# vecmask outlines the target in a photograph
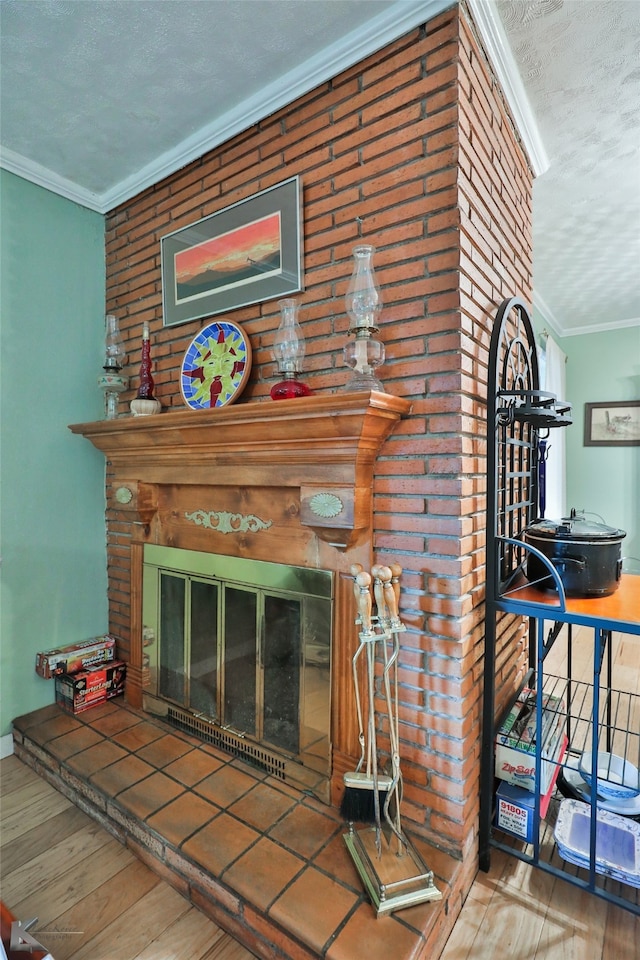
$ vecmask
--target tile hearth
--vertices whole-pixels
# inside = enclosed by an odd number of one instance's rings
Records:
[[[346,828],[336,811],[238,759],[175,729],[122,701],[114,701],[72,717],[54,704],[14,720],[15,754],[99,822],[189,900],[264,960],[314,960],[354,960],[366,953],[368,960],[419,960],[438,957],[453,923],[450,902],[459,902],[461,862],[413,837],[443,894],[442,901],[420,904],[377,919],[342,840]]]

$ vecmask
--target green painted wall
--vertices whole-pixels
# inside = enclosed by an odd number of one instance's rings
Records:
[[[623,557],[635,557],[634,572],[640,573],[640,446],[618,447],[584,447],[583,442],[584,404],[591,402],[640,400],[640,325],[606,332],[564,338],[558,342],[568,358],[567,369],[567,398],[573,405],[574,424],[567,429],[567,504],[597,513],[609,524],[625,530],[628,534],[622,545]]]
[[[103,217],[0,169],[0,552],[0,737],[10,733],[12,718],[54,701],[54,684],[34,674],[35,652],[102,633],[107,629],[107,585],[104,516],[104,457],[83,438],[70,434],[67,424],[100,419],[104,407],[96,382],[102,364],[105,277]]]
[[[627,535],[622,544],[622,555],[626,558],[625,569],[640,574],[640,446],[618,447],[587,447],[583,446],[585,403],[596,402],[640,400],[640,324],[632,327],[569,337],[554,337],[567,357],[567,396],[563,398],[572,403],[574,423],[566,429],[567,474],[567,506],[598,514],[610,525],[626,530]],[[544,326],[544,322],[534,313],[533,326],[539,336]]]

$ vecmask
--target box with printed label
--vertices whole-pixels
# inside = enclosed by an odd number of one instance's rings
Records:
[[[69,711],[74,713],[78,713],[102,703],[109,699],[124,693],[126,666],[122,661],[115,661],[104,665],[97,665],[72,674],[64,674],[56,677],[55,681],[56,693],[56,701]]]
[[[107,634],[62,647],[37,653],[35,668],[37,674],[46,679],[66,673],[72,673],[92,665],[113,661],[115,657],[116,638]]]
[[[533,842],[534,832],[534,810],[535,797],[534,793],[517,785],[503,781],[496,792],[495,826],[502,831],[523,839],[529,842]],[[540,819],[546,816],[560,767],[557,765],[546,793],[540,797]],[[568,742],[567,738],[563,735],[559,760],[564,756]]]
[[[499,778],[533,792],[535,788],[535,759],[537,737],[536,722],[536,692],[528,688],[523,688],[496,735],[495,752],[495,775]],[[542,759],[540,793],[546,793],[557,769],[558,758],[561,751],[566,721],[565,705],[561,698],[550,694],[543,694],[542,704],[543,708],[542,721],[541,754]]]

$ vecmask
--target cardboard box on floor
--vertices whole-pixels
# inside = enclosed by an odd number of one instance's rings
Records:
[[[60,674],[71,673],[89,666],[114,660],[116,648],[116,637],[106,634],[69,645],[37,653],[35,667],[36,673],[43,678],[48,679]]]
[[[108,664],[92,666],[87,669],[70,674],[63,674],[55,678],[56,700],[66,710],[76,714],[95,706],[124,693],[126,669],[126,664],[121,661],[114,661]]]

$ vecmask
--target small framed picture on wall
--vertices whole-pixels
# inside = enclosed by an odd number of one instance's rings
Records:
[[[161,257],[164,327],[234,310],[241,307],[271,299],[285,297],[303,289],[302,183],[297,176],[233,204],[197,222],[166,235],[161,240]]]
[[[584,446],[631,446],[640,445],[640,400],[628,401],[585,403],[584,436]]]

